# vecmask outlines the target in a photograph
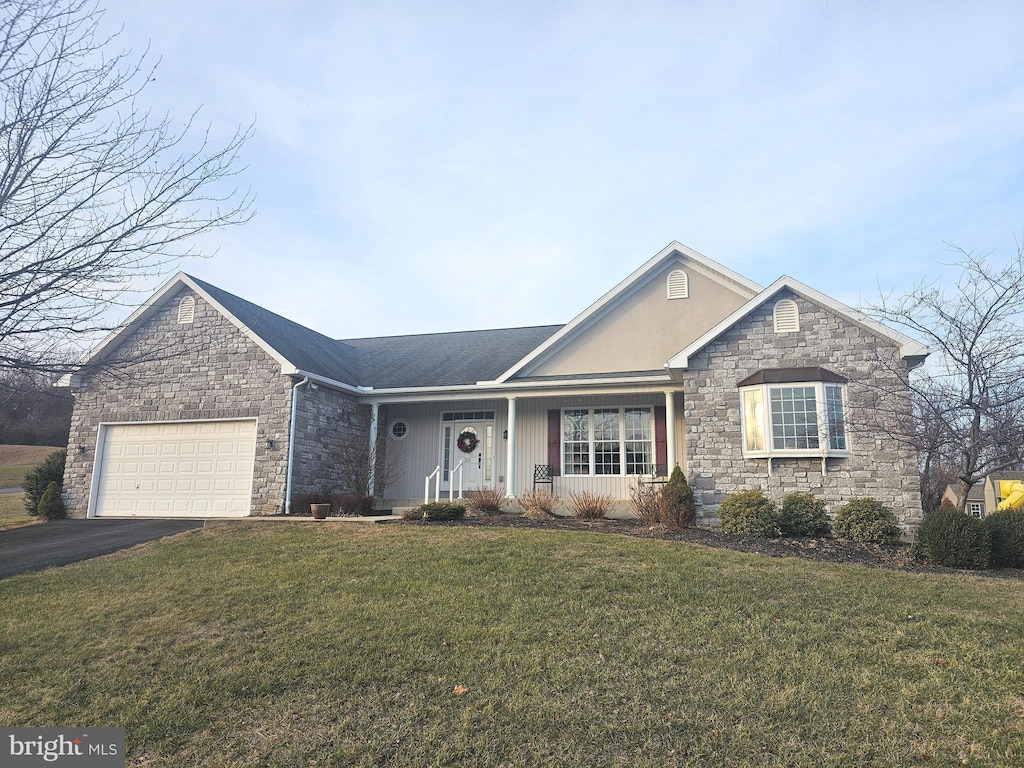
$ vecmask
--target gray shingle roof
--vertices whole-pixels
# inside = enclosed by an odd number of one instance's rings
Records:
[[[358,362],[356,350],[328,337],[189,275],[189,277],[213,298],[271,347],[294,364],[298,369],[348,384],[357,385]]]
[[[562,325],[340,340],[335,340],[189,275],[198,285],[262,340],[301,370],[352,385],[379,388],[402,387],[427,387],[470,384],[496,378],[559,330]]]
[[[470,384],[495,379],[560,329],[560,325],[442,333],[342,340],[344,344],[358,350],[360,384],[377,388],[404,387],[423,387]]]

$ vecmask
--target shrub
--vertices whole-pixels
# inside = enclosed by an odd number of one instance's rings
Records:
[[[486,515],[497,514],[503,512],[506,501],[504,488],[500,486],[494,487],[478,487],[469,492],[465,500],[467,506],[472,512]]]
[[[48,520],[64,519],[67,514],[65,506],[61,497],[61,486],[56,482],[50,482],[38,503],[37,508],[38,515]]]
[[[424,521],[441,521],[461,519],[465,515],[466,507],[462,504],[451,502],[443,502],[439,501],[420,505],[419,510]]]
[[[367,516],[372,515],[374,511],[375,497],[371,495],[338,494],[331,496],[332,510],[332,514],[338,514],[344,516]]]
[[[779,525],[783,536],[826,536],[832,531],[826,512],[826,506],[824,500],[815,498],[812,494],[807,493],[793,492],[784,497],[781,507]]]
[[[837,537],[859,542],[892,543],[898,542],[901,532],[898,521],[893,512],[875,499],[868,497],[852,499],[842,506],[837,513],[833,524],[834,532]]]
[[[402,517],[404,520],[411,521],[416,521],[423,520],[423,512],[420,506],[403,509]]]
[[[533,518],[546,518],[554,516],[554,510],[558,503],[558,498],[547,491],[534,489],[523,493],[518,497],[518,502],[522,508],[525,516]]]
[[[991,555],[990,566],[997,567],[1024,568],[1024,509],[1013,510],[1009,509],[995,512],[984,519],[985,524],[989,531],[991,542]]]
[[[650,483],[643,482],[640,478],[636,478],[630,487],[630,501],[636,518],[641,522],[648,525],[658,525],[661,521],[661,501],[657,488]]]
[[[779,511],[776,505],[759,490],[748,490],[731,494],[720,504],[718,512],[721,530],[729,533],[767,537],[776,537],[780,535],[779,522]]]
[[[948,567],[984,569],[988,567],[992,549],[989,528],[982,520],[971,517],[955,509],[941,508],[925,516],[917,532],[914,549],[915,554],[925,557],[929,562]]]
[[[39,514],[38,509],[39,502],[51,483],[55,482],[60,486],[63,482],[67,450],[59,450],[51,453],[41,463],[26,474],[23,483],[26,511],[33,516]]]
[[[599,519],[606,516],[610,510],[613,500],[611,496],[597,494],[587,490],[577,492],[570,492],[570,498],[569,505],[572,516],[578,519],[587,520]]]
[[[312,515],[310,505],[323,503],[332,504],[331,514],[337,513],[334,505],[332,495],[326,492],[311,492],[307,493],[294,494],[291,499],[290,514],[295,515]]]
[[[693,489],[688,483],[680,467],[676,465],[673,470],[668,481],[661,490],[659,501],[661,521],[671,528],[681,528],[692,524],[696,514]]]

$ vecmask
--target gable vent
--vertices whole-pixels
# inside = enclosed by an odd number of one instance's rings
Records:
[[[799,314],[797,305],[792,299],[782,299],[775,304],[773,313],[774,319],[774,329],[776,333],[782,333],[799,331]]]
[[[669,274],[667,284],[667,295],[668,299],[683,299],[688,298],[688,275],[682,270],[674,270]]]
[[[190,324],[194,321],[195,299],[191,296],[186,296],[179,302],[178,313],[178,318],[177,322],[180,324]]]

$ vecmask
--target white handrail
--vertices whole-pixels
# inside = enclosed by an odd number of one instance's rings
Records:
[[[459,476],[459,491],[458,498],[463,498],[463,466],[466,460],[462,459],[452,471],[450,475],[449,501],[454,500],[454,485],[455,473],[458,472]]]
[[[425,477],[425,483],[424,504],[429,503],[429,497],[430,481],[433,477],[437,476],[437,481],[435,484],[435,493],[434,500],[436,503],[439,499],[440,471],[441,468],[439,464],[433,472]]]

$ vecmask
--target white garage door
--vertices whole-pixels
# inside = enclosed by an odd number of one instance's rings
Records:
[[[255,420],[106,425],[101,429],[93,516],[214,517],[239,517],[250,513],[255,451],[256,425]]]

